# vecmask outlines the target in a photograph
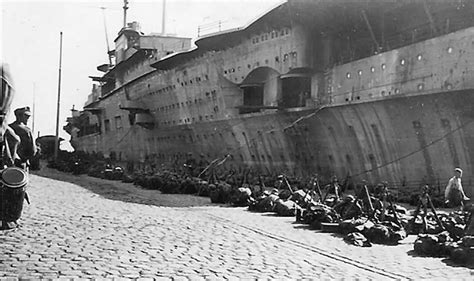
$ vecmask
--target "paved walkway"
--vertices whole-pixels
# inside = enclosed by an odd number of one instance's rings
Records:
[[[409,237],[404,244],[396,246],[375,245],[370,248],[361,248],[346,244],[340,237],[307,229],[304,225],[294,223],[294,218],[276,217],[270,214],[250,213],[243,208],[209,207],[167,208],[106,199],[79,186],[32,175],[28,191],[33,204],[26,205],[18,230],[0,232],[0,278],[141,278],[145,279],[160,278],[183,280],[221,280],[225,278],[252,279],[368,279],[381,280],[388,279],[473,280],[474,270],[450,265],[439,258],[416,257],[411,254],[414,237]]]

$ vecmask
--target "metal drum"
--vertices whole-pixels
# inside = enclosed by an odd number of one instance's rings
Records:
[[[0,221],[11,222],[15,221],[19,219],[21,215],[23,207],[23,203],[25,196],[26,187],[28,180],[28,174],[23,170],[19,168],[15,167],[8,167],[1,172],[0,177]]]

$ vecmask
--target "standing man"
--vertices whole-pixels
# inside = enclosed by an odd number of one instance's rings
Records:
[[[449,181],[447,186],[445,190],[445,203],[450,207],[456,207],[460,206],[462,210],[464,204],[463,200],[464,201],[466,201],[471,200],[465,194],[461,183],[462,171],[459,167],[455,169],[455,174]]]
[[[30,160],[37,152],[37,148],[35,143],[33,137],[31,129],[27,126],[28,120],[31,116],[31,112],[29,107],[24,107],[22,108],[17,108],[14,112],[16,119],[13,123],[9,124],[10,128],[17,134],[20,139],[17,150],[17,157],[14,158],[15,166],[22,168],[26,170],[29,165]]]

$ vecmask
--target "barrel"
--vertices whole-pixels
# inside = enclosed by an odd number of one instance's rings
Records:
[[[1,172],[0,177],[0,221],[11,222],[18,220],[20,218],[22,211],[28,177],[27,173],[22,169],[15,167],[8,167]]]

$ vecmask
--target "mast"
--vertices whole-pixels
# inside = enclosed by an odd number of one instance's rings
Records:
[[[107,53],[109,60],[109,65],[112,65],[112,59],[110,53],[110,47],[108,37],[107,27],[106,23],[105,10],[107,8],[103,7],[100,7],[100,8],[102,11],[104,27],[105,32],[105,36],[107,48]]]
[[[166,0],[163,0],[162,13],[162,32],[161,32],[163,36],[165,34],[165,30],[166,16]]]
[[[61,82],[61,75],[62,55],[62,39],[63,33],[61,30],[60,35],[60,44],[59,65],[58,86],[57,108],[56,119],[56,128],[54,154],[54,158],[57,162],[59,143],[59,122],[60,102]]]
[[[128,2],[129,4],[128,0],[124,0],[124,4],[123,8],[124,12],[123,23],[123,27],[125,28],[127,24],[126,19],[127,16]]]

